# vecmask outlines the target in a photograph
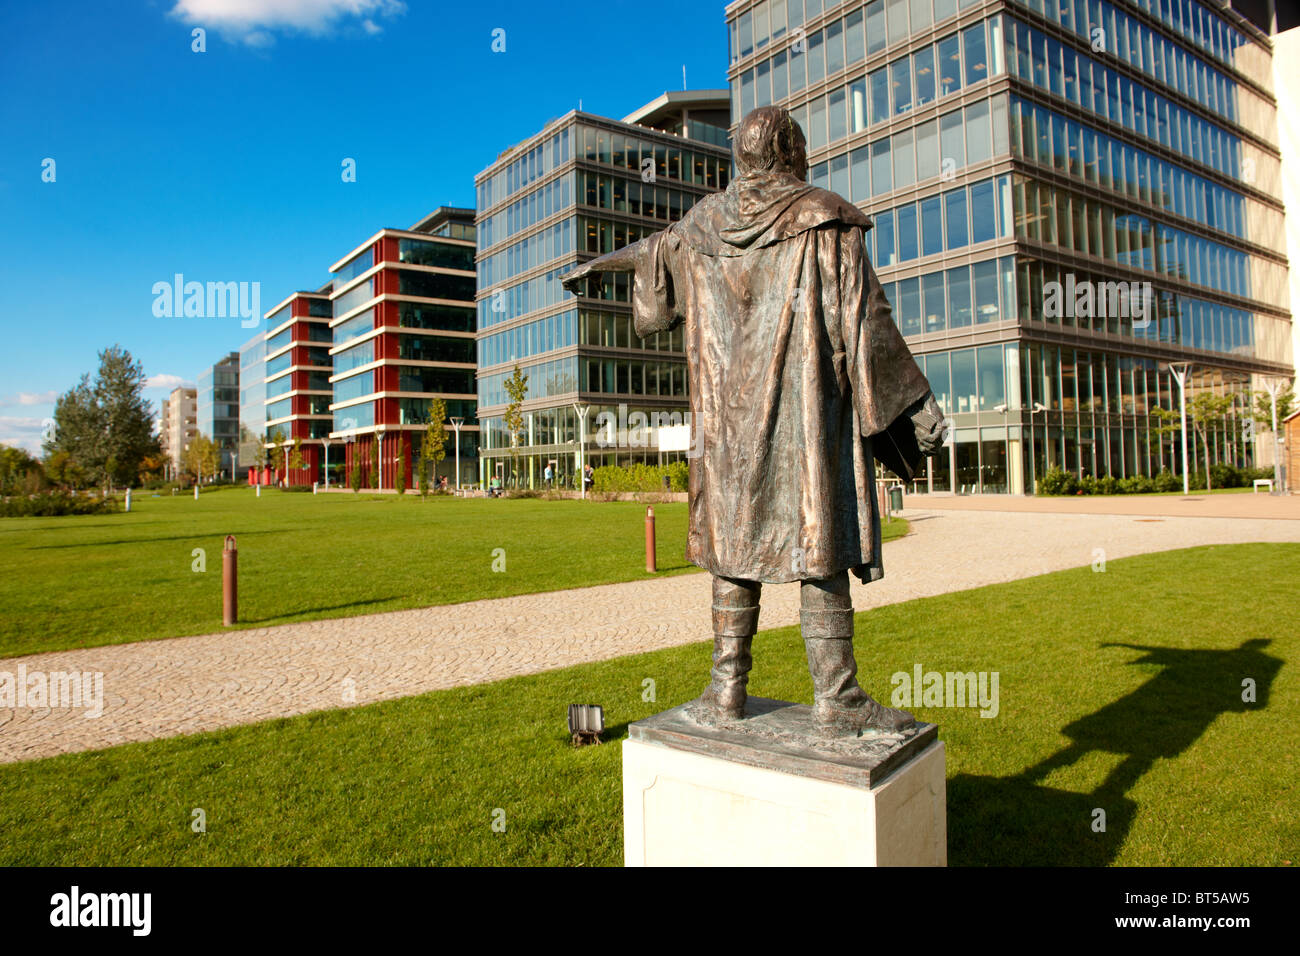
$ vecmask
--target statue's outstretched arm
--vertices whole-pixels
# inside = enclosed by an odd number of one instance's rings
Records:
[[[577,294],[581,282],[590,275],[608,272],[632,272],[643,262],[648,237],[587,262],[564,276],[561,280],[563,287],[569,291]]]

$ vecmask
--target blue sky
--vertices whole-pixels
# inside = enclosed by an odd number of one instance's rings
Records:
[[[97,351],[117,342],[143,362],[155,401],[255,334],[236,318],[157,318],[152,285],[182,272],[188,281],[259,282],[262,312],[296,289],[317,288],[328,279],[328,266],[384,226],[407,227],[440,204],[474,206],[473,177],[502,151],[574,107],[619,118],[668,89],[681,89],[683,64],[690,88],[724,88],[727,55],[723,1],[534,3],[510,2],[445,3],[382,0],[146,0],[138,3],[5,4],[0,13],[0,220],[0,442],[37,449],[41,421],[52,413],[54,397],[97,366]],[[356,161],[356,183],[342,182],[343,159]],[[505,53],[492,52],[493,29],[505,30]],[[192,51],[194,28],[204,28],[206,52]]]

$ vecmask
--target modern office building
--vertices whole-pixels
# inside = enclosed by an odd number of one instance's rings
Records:
[[[380,488],[393,489],[399,454],[403,459],[407,487],[415,486],[415,470],[433,398],[444,400],[448,419],[463,420],[460,436],[461,481],[472,481],[477,471],[478,425],[476,419],[474,277],[474,211],[464,208],[440,207],[407,230],[381,229],[332,266],[332,333],[333,389],[331,439],[341,440],[346,458],[345,475],[355,466],[362,469],[364,481],[370,486],[373,447],[380,446]],[[450,423],[446,455],[436,474],[455,480],[456,448]]]
[[[559,279],[579,263],[642,238],[681,218],[701,197],[726,187],[730,177],[729,107],[727,90],[667,92],[620,121],[573,110],[504,152],[476,177],[478,242],[478,412],[483,433],[480,481],[499,477],[508,482],[518,461],[517,483],[537,486],[549,462],[562,485],[570,485],[584,458],[594,466],[674,459],[683,453],[661,451],[654,423],[682,423],[687,406],[682,330],[639,339],[633,330],[627,275],[612,275],[577,298],[562,288]],[[504,386],[516,366],[528,377],[523,430],[514,449],[502,417],[510,400]]]
[[[172,390],[167,399],[161,403],[160,439],[164,456],[168,461],[171,474],[178,474],[183,466],[183,456],[190,442],[197,435],[197,391],[193,388],[179,387]]]
[[[875,219],[868,247],[899,324],[956,429],[947,454],[934,458],[914,490],[1029,493],[1050,466],[1085,475],[1127,476],[1182,469],[1175,436],[1157,431],[1153,408],[1178,409],[1177,363],[1191,363],[1187,397],[1206,389],[1239,397],[1233,412],[1214,424],[1211,458],[1245,465],[1255,460],[1245,393],[1268,375],[1289,374],[1293,360],[1270,37],[1231,9],[1193,0],[741,0],[727,7],[733,123],[755,106],[774,103],[790,108],[808,137],[811,181],[846,195]]]
[[[265,430],[266,409],[265,368],[266,336],[264,331],[260,331],[240,347],[240,379],[238,465],[236,480],[248,480],[250,484],[257,483],[270,484],[273,478],[270,468],[257,466],[269,461]]]
[[[330,378],[333,372],[331,320],[333,313],[328,284],[316,292],[296,291],[266,313],[267,329],[264,337],[261,391],[264,408],[262,436],[270,449],[268,468],[276,480],[283,478],[291,486],[325,482],[325,451],[332,428],[331,404],[333,393]],[[331,461],[331,482],[338,471]]]
[[[196,405],[197,431],[214,442],[220,451],[219,475],[230,478],[238,464],[239,424],[239,382],[240,354],[233,351],[198,376]]]

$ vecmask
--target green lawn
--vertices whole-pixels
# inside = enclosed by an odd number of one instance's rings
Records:
[[[220,631],[222,548],[225,534],[235,534],[238,542],[240,627],[257,627],[644,579],[644,505],[633,502],[521,499],[476,499],[360,494],[317,495],[229,488],[192,497],[135,495],[131,514],[0,519],[0,556],[7,573],[0,577],[0,657]],[[683,503],[655,504],[659,574],[674,574],[697,570],[683,559],[688,507]],[[906,521],[886,523],[885,538],[905,534]],[[204,549],[206,571],[196,572],[194,549]],[[493,571],[494,560],[504,557],[504,571]]]
[[[1294,574],[1263,581],[1263,571],[1300,566],[1300,544],[1214,546],[1111,561],[1103,574],[1086,568],[879,609],[858,616],[858,654],[868,687],[888,697],[888,676],[898,671],[998,671],[1001,713],[983,720],[974,709],[921,708],[917,716],[937,722],[947,747],[949,844],[951,864],[1283,865],[1300,854],[1300,684],[1292,669],[1300,648],[1294,613],[1300,590]],[[700,644],[385,703],[0,768],[0,864],[366,864],[620,864],[622,855],[620,747],[626,724],[696,696],[707,680],[709,643]],[[797,630],[788,627],[759,635],[753,693],[809,702],[811,690]],[[570,702],[601,703],[611,728],[603,746],[572,749],[564,729],[564,706]],[[1078,743],[1080,758],[1034,781],[1023,772]],[[1241,703],[1242,679],[1257,681],[1258,704]],[[206,811],[207,833],[190,830],[195,807]],[[658,700],[643,701],[644,679],[653,678]],[[1106,811],[1106,832],[1091,830],[1097,808]]]

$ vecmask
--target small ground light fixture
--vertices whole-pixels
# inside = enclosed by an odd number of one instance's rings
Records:
[[[571,742],[575,746],[601,742],[600,736],[604,729],[603,708],[599,705],[570,704],[567,712],[568,728],[571,735]]]

